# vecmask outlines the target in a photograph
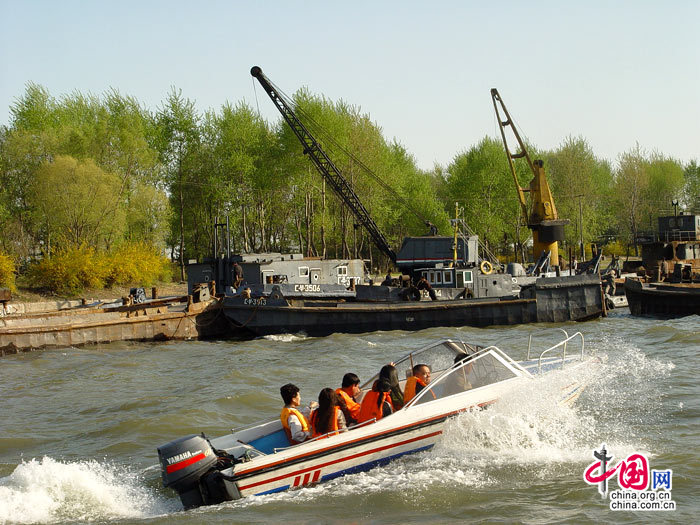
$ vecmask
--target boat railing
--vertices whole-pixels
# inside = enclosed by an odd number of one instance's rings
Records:
[[[580,338],[580,359],[583,360],[585,348],[585,338],[581,332],[577,332],[570,336],[566,330],[559,328],[565,335],[565,339],[541,352],[538,359],[538,373],[541,373],[542,363],[544,356],[549,353],[561,348],[561,358],[562,368],[564,368],[567,351],[567,346],[569,342],[576,338]],[[531,344],[532,335],[531,333],[528,348],[528,360],[530,360]]]

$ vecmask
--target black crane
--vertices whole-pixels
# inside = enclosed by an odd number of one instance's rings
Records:
[[[314,137],[302,123],[285,99],[274,87],[258,66],[254,66],[251,70],[251,75],[257,79],[300,141],[304,149],[304,154],[308,155],[322,176],[351,210],[359,223],[367,230],[378,249],[388,257],[396,265],[397,257],[383,234],[348,182],[331,160]]]

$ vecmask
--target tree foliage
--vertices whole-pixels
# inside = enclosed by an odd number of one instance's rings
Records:
[[[98,257],[119,253],[140,242],[180,261],[182,279],[186,260],[213,255],[216,237],[222,252],[229,241],[233,252],[272,251],[295,252],[324,257],[361,257],[370,260],[374,269],[390,265],[344,203],[332,191],[310,161],[293,132],[281,118],[268,123],[243,101],[200,112],[195,102],[173,87],[157,110],[149,111],[135,99],[112,89],[100,96],[75,92],[55,98],[41,85],[29,83],[10,109],[11,121],[0,129],[0,249],[22,267],[43,256],[63,254],[65,265],[71,249],[93,250]],[[405,236],[427,234],[426,220],[446,235],[451,231],[448,221],[458,203],[468,224],[492,250],[507,252],[515,245],[521,248],[531,236],[522,219],[515,188],[501,141],[489,137],[457,154],[447,167],[437,166],[429,172],[419,169],[412,154],[397,140],[387,140],[380,126],[359,108],[342,100],[333,101],[302,88],[292,96],[296,111],[349,183],[395,250]],[[572,221],[564,232],[570,245],[616,235],[622,243],[631,243],[639,231],[653,227],[657,215],[670,212],[671,202],[677,200],[682,208],[700,210],[700,171],[696,160],[684,165],[659,153],[648,154],[638,146],[620,155],[614,167],[597,157],[584,137],[566,137],[554,151],[539,151],[530,146],[530,157],[543,159],[560,217]],[[526,188],[532,176],[524,162],[516,162],[518,184]],[[231,234],[227,240],[221,225],[228,223]]]

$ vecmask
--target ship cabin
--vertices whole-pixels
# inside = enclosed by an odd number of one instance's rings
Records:
[[[649,232],[638,234],[636,241],[642,248],[642,263],[645,268],[652,273],[657,272],[662,261],[665,260],[669,262],[671,271],[678,264],[684,267],[690,266],[694,272],[700,270],[700,214],[686,214],[681,212],[679,215],[665,216],[658,217],[658,232]]]

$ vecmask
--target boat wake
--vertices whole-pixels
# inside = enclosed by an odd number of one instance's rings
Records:
[[[20,463],[9,476],[0,479],[0,523],[45,523],[145,518],[167,514],[182,508],[179,501],[166,499],[153,488],[148,486],[142,474],[131,471],[125,467],[108,464],[92,460],[80,462],[63,462],[47,457]]]

